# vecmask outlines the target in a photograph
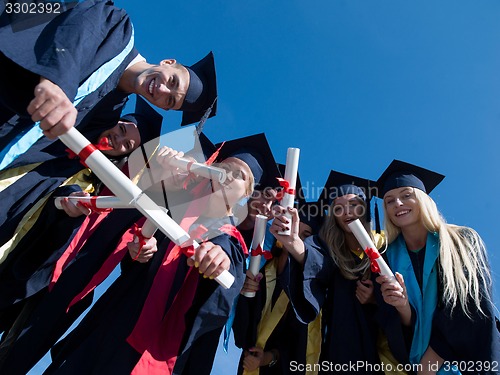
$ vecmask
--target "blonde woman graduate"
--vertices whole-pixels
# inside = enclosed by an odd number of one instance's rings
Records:
[[[477,232],[470,228],[447,223],[438,210],[436,204],[428,194],[441,182],[445,176],[414,165],[394,160],[378,180],[379,196],[384,199],[385,228],[388,242],[387,257],[389,265],[396,273],[396,280],[390,280],[386,277],[377,277],[385,302],[395,307],[399,314],[399,329],[410,333],[407,346],[409,363],[419,366],[414,370],[424,374],[444,373],[483,374],[498,374],[500,370],[500,337],[495,316],[496,309],[492,301],[492,282],[485,245]],[[389,340],[395,333],[388,332]]]
[[[371,279],[370,263],[348,226],[354,219],[359,219],[370,233],[370,216],[369,201],[371,190],[376,184],[372,181],[332,171],[324,188],[323,197],[327,211],[326,217],[318,235],[312,236],[303,241],[297,236],[298,214],[292,210],[292,222],[281,216],[274,220],[271,230],[275,236],[289,251],[289,260],[281,276],[283,285],[298,318],[305,323],[312,322],[322,310],[322,341],[318,369],[320,374],[345,373],[369,374],[382,372],[377,347],[378,328],[374,319],[376,307],[373,290],[375,285]],[[292,236],[283,236],[278,233],[287,228],[292,228]],[[375,241],[379,248],[384,241],[377,235]]]

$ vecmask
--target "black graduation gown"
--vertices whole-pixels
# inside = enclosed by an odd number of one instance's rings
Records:
[[[60,87],[72,102],[80,85],[103,64],[117,56],[129,43],[132,33],[132,24],[124,11],[113,6],[112,1],[88,0],[77,4],[74,8],[54,18],[37,18],[40,22],[29,21],[26,27],[18,27],[18,22],[12,20],[10,15],[4,12],[0,17],[0,121],[0,150],[2,150],[19,135],[34,125],[26,109],[33,96],[34,87],[38,84],[41,76],[46,77]],[[119,80],[128,65],[138,53],[133,47],[97,89],[87,94],[76,106],[78,112],[75,124],[82,132],[84,126],[95,116],[106,116],[108,123],[116,124],[127,98],[128,94],[117,89]],[[39,158],[34,151],[26,155],[21,155],[24,164],[36,162]],[[37,143],[36,149],[40,150],[52,142],[43,136]],[[15,114],[20,116],[19,121],[11,121],[8,125],[4,122]],[[20,164],[15,162],[7,165],[7,169]],[[2,2],[0,9],[4,6]]]
[[[35,163],[42,163],[14,183],[0,192],[0,245],[2,245],[13,236],[16,228],[23,217],[39,199],[51,193],[57,188],[68,178],[85,168],[78,159],[70,159],[66,151],[67,147],[59,140],[51,141],[44,137],[11,164],[9,168],[15,168]],[[82,134],[95,143],[102,132],[116,125],[121,106],[115,106],[111,112],[105,113],[99,110],[110,105],[113,98],[107,97],[92,112],[97,111],[90,122],[83,127]]]
[[[273,366],[263,366],[259,368],[259,374],[264,375],[276,375],[285,374],[290,371],[290,362],[294,361],[298,364],[306,364],[306,357],[308,333],[308,325],[303,323],[298,320],[290,304],[288,304],[288,308],[269,337],[263,351],[269,351],[276,348],[280,353],[278,362]],[[255,297],[251,298],[240,295],[238,300],[233,327],[234,338],[236,346],[243,349],[247,349],[256,345],[257,337],[257,328],[262,318],[262,314],[267,298],[266,279],[266,275],[263,268],[263,277],[259,284],[259,289],[256,293]],[[272,303],[274,305],[280,294],[283,289],[279,278],[278,278],[273,292]],[[238,375],[243,373],[242,361],[244,357],[242,352],[238,370]],[[306,372],[296,371],[297,375]]]
[[[65,212],[56,208],[54,204],[47,204],[42,210],[38,219],[34,225],[21,240],[0,266],[0,311],[38,292],[49,284],[54,264],[69,244],[73,235],[78,229],[86,216],[74,218],[68,217]],[[80,191],[79,187],[72,185],[56,189],[55,194],[65,196],[74,191]]]
[[[33,311],[22,332],[14,343],[10,347],[8,355],[0,369],[0,373],[17,374],[24,375],[37,363],[79,316],[81,312],[77,305],[73,306],[67,315],[66,311],[71,301],[82,291],[116,247],[126,229],[130,227],[143,216],[138,210],[132,209],[115,210],[108,215],[90,237],[80,251],[61,274],[50,293],[46,293]],[[81,302],[87,305],[92,301],[92,294]]]
[[[377,309],[375,315],[375,319],[377,323],[386,337],[388,342],[389,348],[392,354],[397,361],[402,364],[410,364],[409,355],[413,337],[413,332],[416,321],[414,308],[410,305],[412,312],[412,318],[409,326],[407,327],[403,326],[400,316],[395,307],[388,304],[384,301],[381,291],[381,285],[374,280],[374,294],[377,305]],[[381,256],[383,257],[387,264],[390,264],[384,252]],[[413,372],[407,370],[408,374],[412,374]]]
[[[443,303],[439,296],[438,303],[434,314],[431,335],[429,344],[437,354],[450,364],[456,360],[463,368],[459,368],[462,374],[500,374],[500,328],[495,316],[495,307],[485,298],[481,298],[481,308],[487,316],[481,314],[472,302],[470,312],[472,319],[466,316],[458,305],[451,313],[451,308]],[[377,314],[377,320],[385,333],[392,353],[400,363],[409,364],[409,354],[412,342],[414,329],[416,322],[416,310],[410,305],[413,312],[410,327],[404,327],[395,308],[384,302],[380,290],[380,285],[375,283],[375,294],[379,307]],[[438,277],[438,296],[443,295],[443,286],[440,271]],[[385,261],[391,266],[384,254]]]
[[[439,356],[451,363],[457,361],[461,374],[500,374],[500,335],[498,322],[495,318],[495,306],[485,298],[481,298],[481,309],[485,312],[486,316],[480,313],[478,309],[472,302],[470,310],[471,318],[467,317],[460,307],[456,307],[452,312],[450,307],[439,300],[433,319],[431,338],[429,344]],[[438,295],[442,295],[443,288],[441,276],[439,282],[439,291]]]
[[[143,305],[170,241],[166,239],[159,245],[159,249],[150,262],[143,264],[136,263],[129,265],[103,296],[97,302],[75,330],[59,343],[53,351],[54,363],[47,369],[46,374],[130,374],[141,356],[125,341],[133,329],[142,309]],[[225,290],[212,280],[205,279],[200,276],[193,302],[186,315],[186,328],[173,373],[178,374],[210,374],[220,334],[229,314],[233,300],[240,290],[244,280],[243,266],[244,258],[241,248],[235,239],[224,234],[210,240],[222,247],[228,254],[231,260],[230,272],[235,276],[235,282],[230,289]],[[173,298],[182,284],[188,269],[185,256],[182,255],[169,296],[165,296],[165,312],[171,306]]]
[[[353,373],[353,368],[348,365],[360,361],[373,365],[380,364],[377,352],[377,326],[373,319],[375,305],[361,305],[355,296],[356,280],[348,280],[343,277],[325,247],[317,236],[311,236],[305,240],[306,254],[303,268],[291,256],[281,276],[283,285],[298,318],[305,323],[313,321],[321,309],[323,330],[320,363],[336,364],[336,368],[321,367],[320,373]],[[371,374],[375,372],[368,368],[360,368],[354,369],[359,374]]]

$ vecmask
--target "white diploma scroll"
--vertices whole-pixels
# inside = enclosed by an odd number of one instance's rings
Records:
[[[394,278],[394,275],[389,267],[378,251],[366,230],[361,223],[359,219],[357,219],[348,224],[348,225],[352,232],[371,261],[375,261],[377,263],[380,270],[380,274],[387,276],[390,278]]]
[[[294,208],[296,180],[297,178],[299,160],[300,150],[299,148],[288,148],[284,178],[285,181],[288,182],[288,187],[284,187],[284,194],[282,199],[280,205],[285,208]],[[291,231],[291,227],[289,230],[280,232],[277,234],[286,235],[290,235]],[[291,215],[286,211],[284,215],[289,221],[291,224]]]
[[[212,166],[207,165],[202,163],[194,162],[184,158],[171,158],[170,165],[174,166],[180,169],[194,174],[201,177],[217,180],[221,184],[225,182],[226,178],[226,172],[224,169]]]
[[[255,276],[259,273],[261,260],[262,255],[252,255],[259,247],[263,250],[264,243],[268,218],[262,215],[257,215],[255,221],[250,256],[250,260],[249,271]],[[255,297],[256,292],[243,292],[242,294],[247,297],[251,298]]]
[[[144,238],[148,239],[152,238],[158,228],[151,220],[147,219],[143,225],[140,230],[141,234]],[[167,212],[166,208],[165,211],[166,212]]]
[[[66,197],[54,197],[55,199],[54,203],[57,209],[62,209],[61,201],[65,198],[68,198],[69,202],[75,205],[79,202],[85,203],[92,207],[99,209],[116,209],[131,208],[131,205],[122,201],[118,198],[114,196],[68,196]]]
[[[190,240],[189,234],[185,231],[171,218],[166,213],[166,212],[151,199],[113,164],[107,157],[98,150],[92,150],[84,161],[86,164],[99,178],[122,202],[127,203],[136,208],[177,245],[181,246]],[[59,137],[63,143],[71,149],[77,156],[84,149],[91,145],[89,141],[74,127],[67,132]],[[215,279],[220,285],[227,289],[234,283],[234,277],[226,270]],[[195,249],[199,246],[194,240],[193,245]]]

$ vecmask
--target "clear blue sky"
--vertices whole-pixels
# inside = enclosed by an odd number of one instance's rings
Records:
[[[117,0],[115,4],[128,10],[135,25],[136,46],[149,62],[156,63],[165,58],[174,58],[189,66],[211,50],[215,55],[218,79],[218,115],[206,123],[206,133],[216,142],[265,131],[277,160],[284,163],[288,146],[301,148],[300,173],[302,182],[321,187],[331,169],[375,179],[395,157],[447,175],[431,195],[448,222],[472,227],[478,231],[487,245],[496,286],[495,299],[500,302],[500,256],[497,244],[498,234],[500,171],[499,131],[500,115],[500,2],[493,0],[423,0],[419,1],[381,0],[333,0],[213,1],[189,0],[168,2],[155,0],[133,1]],[[213,374],[236,373],[228,368],[238,355],[233,347],[228,355],[218,355]],[[179,129],[180,115],[172,112],[165,115],[164,130]]]

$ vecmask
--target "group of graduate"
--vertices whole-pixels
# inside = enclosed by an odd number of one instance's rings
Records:
[[[307,203],[298,177],[295,208],[281,207],[283,166],[277,164],[264,133],[214,143],[201,131],[206,120],[217,114],[217,90],[214,57],[212,52],[190,67],[170,58],[152,65],[134,48],[133,27],[128,15],[109,1],[90,0],[63,6],[62,13],[33,19],[6,12],[5,2],[0,3],[0,331],[0,374],[25,374],[49,351],[52,362],[43,374],[210,374],[221,334],[226,345],[231,329],[237,346],[242,349],[238,374],[337,373],[384,374],[500,374],[500,330],[492,295],[492,279],[485,244],[473,229],[446,223],[429,194],[445,176],[395,159],[375,181],[332,170],[317,201]],[[140,231],[147,219],[136,209],[100,209],[93,200],[75,203],[70,198],[115,195],[84,162],[99,149],[148,196],[169,209],[169,213],[196,243],[177,244],[160,231],[148,236]],[[181,150],[159,139],[163,118],[147,102],[163,109],[183,111],[181,126],[198,123],[192,149]],[[376,264],[365,252],[348,225],[358,218],[396,277],[380,276]],[[254,275],[249,269],[255,221],[259,214],[268,219],[260,271]],[[174,165],[179,157],[225,170],[225,180],[204,178]],[[94,145],[75,155],[57,136],[66,134],[74,126]],[[95,302],[94,290],[118,267],[119,275]],[[130,94],[137,94],[134,113],[121,113]],[[226,271],[235,278],[229,289],[216,281]],[[380,200],[384,215],[383,231],[378,220],[378,208],[371,210],[374,200]]]

